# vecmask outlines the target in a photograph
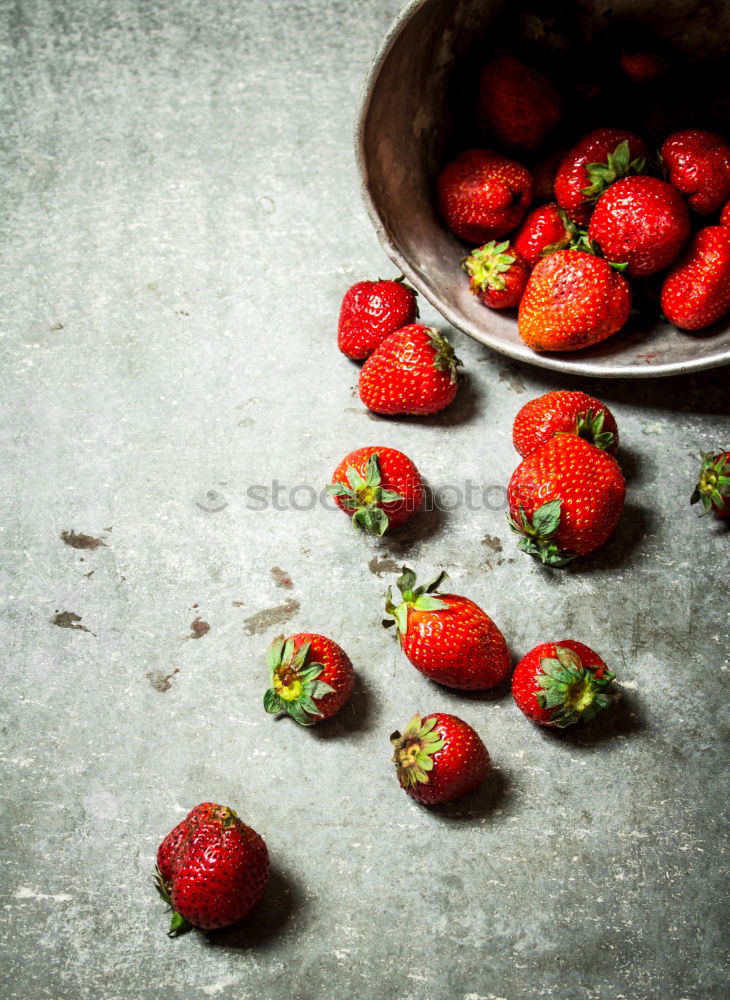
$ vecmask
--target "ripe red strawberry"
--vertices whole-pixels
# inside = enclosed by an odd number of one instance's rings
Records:
[[[450,342],[436,329],[414,324],[405,327],[389,336],[367,360],[360,373],[359,388],[361,401],[372,411],[385,414],[404,414],[425,415],[438,412],[452,402],[456,395],[459,381],[458,368],[462,363],[456,356]]]
[[[660,297],[661,307],[668,320],[680,329],[691,331],[707,328],[719,320],[730,311],[730,228],[723,226],[711,226],[698,231],[694,236],[687,252],[665,278]]]
[[[498,243],[491,241],[473,252],[463,260],[462,267],[469,277],[470,291],[477,296],[487,306],[494,309],[514,308],[518,305],[530,273],[530,266],[508,241]]]
[[[350,697],[354,686],[355,676],[351,661],[342,648],[332,640],[321,635],[305,633],[293,635],[286,639],[283,635],[274,640],[268,648],[266,657],[271,676],[271,686],[264,695],[264,709],[271,714],[286,712],[301,725],[313,725],[336,714]]]
[[[170,931],[171,936],[191,926],[207,929],[217,929],[237,923],[245,918],[259,902],[268,881],[269,861],[266,845],[260,835],[241,821],[232,809],[207,801],[197,806],[163,840],[158,850],[155,882],[159,893],[173,910]]]
[[[518,330],[525,342],[535,351],[566,351],[577,350],[605,339],[620,330],[628,320],[631,304],[631,295],[627,281],[604,259],[580,250],[567,249],[557,251],[540,260],[533,270],[520,303],[518,318]]]
[[[340,310],[338,326],[338,348],[348,357],[354,360],[365,360],[387,336],[404,326],[416,322],[418,311],[415,291],[400,278],[396,280],[361,281],[352,286],[345,294]]]
[[[508,487],[510,527],[521,536],[519,548],[550,566],[562,566],[576,556],[588,554],[603,545],[614,531],[624,505],[625,482],[616,459],[578,436],[561,434],[544,443],[522,461],[513,474]]]
[[[726,451],[715,454],[711,452],[701,454],[702,461],[699,480],[691,497],[690,504],[701,502],[703,506],[705,515],[711,511],[718,516],[724,518],[730,517],[730,452]]]
[[[730,146],[723,136],[715,133],[692,129],[677,132],[669,136],[661,146],[660,155],[668,171],[669,182],[686,197],[691,208],[699,214],[704,215],[710,214],[720,208],[730,195]]]
[[[555,182],[555,195],[558,203],[572,220],[583,225],[589,221],[593,204],[606,189],[617,180],[631,173],[636,174],[643,172],[647,151],[644,142],[637,136],[619,129],[600,128],[583,137],[566,155],[558,169]]]
[[[484,743],[474,729],[458,717],[445,713],[434,713],[422,718],[416,713],[402,733],[395,731],[390,738],[395,750],[392,758],[401,787],[413,798],[424,804],[429,805],[451,801],[472,791],[484,781],[490,769],[490,758]]]
[[[388,447],[363,447],[348,454],[336,468],[327,491],[335,499],[335,503],[351,517],[353,526],[380,537],[389,528],[403,523],[413,516],[423,503],[424,490],[420,474],[411,460],[401,452]]]
[[[726,227],[730,227],[730,199],[725,204],[721,211],[720,218],[720,224]]]
[[[477,107],[477,119],[481,128],[503,145],[529,151],[535,150],[542,142],[558,121],[561,113],[561,101],[559,93],[550,80],[536,68],[528,66],[512,55],[501,55],[491,60],[483,70],[480,77]]]
[[[530,212],[512,239],[512,246],[533,268],[546,253],[566,248],[572,240],[578,236],[578,230],[556,203],[552,202],[541,206]]]
[[[579,436],[597,447],[614,454],[618,447],[618,431],[614,417],[608,407],[597,399],[579,391],[562,390],[550,392],[528,402],[517,413],[513,427],[513,444],[523,458],[530,454],[538,447],[558,434],[571,434]]]
[[[604,256],[611,262],[627,264],[626,273],[631,277],[648,276],[666,268],[677,258],[690,232],[689,214],[682,198],[674,187],[656,178],[643,176],[625,178],[612,185],[600,198],[593,213],[588,230],[588,238],[597,243]]]
[[[542,725],[564,728],[580,721],[588,721],[613,702],[611,687],[614,676],[600,657],[585,644],[570,639],[538,645],[523,657],[515,669],[512,680],[512,691],[515,702],[525,715]]]
[[[405,655],[416,668],[432,680],[449,687],[466,690],[481,690],[495,687],[504,680],[510,670],[510,656],[503,634],[485,612],[469,599],[452,594],[440,594],[437,589],[446,576],[444,571],[428,585],[416,587],[416,574],[405,566],[397,582],[402,598],[400,605],[394,603],[390,586],[387,593],[386,611],[395,621],[401,647]],[[387,618],[383,623],[386,628],[394,622]]]
[[[506,235],[521,221],[532,198],[532,179],[528,170],[517,162],[495,152],[481,149],[473,149],[463,153],[443,169],[437,181],[439,210],[448,228],[459,237],[472,246],[483,244]]]

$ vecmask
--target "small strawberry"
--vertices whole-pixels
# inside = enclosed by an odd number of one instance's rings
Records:
[[[216,929],[232,925],[244,919],[255,907],[261,898],[268,880],[269,860],[266,846],[260,835],[243,823],[231,808],[208,802],[199,805],[164,838],[157,852],[156,889],[173,911],[169,934],[174,935],[192,926],[204,929]]]
[[[558,203],[572,220],[585,225],[589,220],[593,204],[606,189],[617,180],[631,173],[638,174],[644,170],[647,148],[639,137],[619,129],[600,128],[583,137],[565,156],[558,169],[555,181],[555,195]]]
[[[691,505],[701,501],[705,514],[711,511],[716,515],[723,518],[730,517],[730,451],[726,451],[715,454],[711,452],[701,454],[702,461],[699,479],[690,500]]]
[[[372,411],[389,415],[398,414],[428,415],[440,411],[452,402],[456,395],[459,381],[458,368],[462,363],[456,356],[450,342],[436,329],[414,324],[392,333],[366,361],[360,373],[359,388],[361,401]]]
[[[547,77],[536,68],[528,66],[512,55],[501,55],[491,60],[485,67],[480,76],[477,106],[477,119],[482,130],[497,139],[499,144],[530,151],[535,150],[560,119],[561,101],[558,91]]]
[[[530,212],[512,239],[512,246],[533,268],[544,255],[568,247],[572,240],[578,237],[578,230],[555,202],[540,206]]]
[[[523,460],[512,475],[508,488],[510,527],[521,536],[519,547],[548,566],[563,566],[576,556],[588,554],[603,545],[614,531],[623,508],[625,495],[625,481],[616,459],[576,435],[560,434],[540,446]]]
[[[469,277],[470,291],[479,298],[482,303],[491,308],[498,309],[512,308],[518,305],[530,273],[530,266],[508,241],[498,243],[492,241],[475,250],[462,261],[462,268]]]
[[[517,413],[513,427],[513,443],[519,454],[525,457],[533,452],[538,447],[558,434],[573,434],[585,439],[590,443],[613,454],[618,450],[618,432],[615,420],[609,408],[597,399],[579,391],[562,390],[549,392],[525,404]]]
[[[463,153],[442,170],[437,182],[439,210],[448,228],[463,240],[473,246],[483,244],[506,235],[521,221],[532,198],[532,179],[528,170],[517,162],[495,152],[481,149],[473,149]]]
[[[718,321],[730,311],[730,228],[721,225],[707,227],[697,232],[694,236],[687,252],[665,278],[660,297],[661,307],[669,322],[683,330],[693,331],[706,328]]]
[[[351,661],[342,648],[332,640],[321,635],[304,633],[293,635],[286,639],[282,635],[272,642],[267,651],[266,657],[271,676],[271,686],[264,695],[264,709],[271,714],[286,712],[301,725],[309,726],[329,718],[339,711],[352,693],[355,677]]]
[[[401,647],[405,655],[416,668],[432,680],[449,687],[466,690],[481,690],[495,687],[503,681],[510,669],[510,656],[503,634],[485,612],[469,599],[453,594],[440,594],[437,589],[446,576],[445,571],[429,584],[416,587],[416,574],[405,566],[397,584],[402,596],[401,604],[394,604],[390,587],[387,592],[386,613],[394,618]],[[393,625],[393,620],[387,619],[382,623],[386,627]]]
[[[719,218],[720,225],[730,228],[730,200],[728,200],[723,207],[720,214],[720,220]]]
[[[416,322],[418,311],[415,291],[401,279],[394,280],[360,281],[345,292],[340,311],[338,325],[338,348],[348,357],[354,360],[365,360],[387,336],[404,326]]]
[[[396,730],[390,737],[395,752],[392,758],[401,787],[413,798],[426,805],[431,805],[451,801],[472,791],[484,781],[490,769],[490,758],[484,743],[474,729],[458,717],[445,713],[433,713],[422,718],[417,714],[411,719],[402,734]]]
[[[353,526],[374,535],[382,536],[387,529],[403,523],[413,516],[423,503],[424,490],[420,474],[411,460],[401,452],[388,447],[364,447],[356,450],[347,455],[337,467],[326,491],[335,498],[335,503],[351,517]]]
[[[611,688],[614,677],[600,657],[587,646],[573,639],[541,644],[526,654],[516,667],[512,679],[512,691],[515,702],[524,714],[541,725],[564,728],[580,721],[588,721],[614,701]]]
[[[681,195],[669,184],[654,177],[643,176],[625,178],[615,183],[599,198],[588,228],[588,238],[598,244],[603,255],[611,262],[627,264],[626,272],[629,277],[641,277],[651,275],[671,265],[679,254],[690,232],[689,214]]]
[[[620,67],[623,72],[633,83],[642,84],[650,83],[661,77],[666,71],[666,63],[658,53],[648,50],[625,50],[620,54],[619,61]]]
[[[529,279],[519,307],[518,330],[524,341],[535,351],[568,351],[577,350],[605,339],[620,330],[627,321],[631,306],[631,295],[627,281],[604,259],[580,250],[566,249],[552,253],[538,262]]]
[[[686,197],[691,208],[699,214],[708,215],[720,208],[730,195],[730,145],[720,134],[694,129],[689,129],[674,133],[665,140],[660,149],[661,158],[668,172],[668,181]]]

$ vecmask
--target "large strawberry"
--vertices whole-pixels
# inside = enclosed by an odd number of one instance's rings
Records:
[[[480,126],[487,134],[497,139],[499,144],[530,151],[535,150],[542,142],[558,121],[561,113],[561,101],[559,93],[550,80],[540,71],[534,67],[528,66],[512,55],[501,55],[491,60],[484,68],[480,76],[477,106],[477,119]]]
[[[301,725],[309,726],[329,718],[339,711],[350,696],[354,687],[355,676],[351,661],[342,648],[332,640],[322,635],[306,633],[293,635],[286,639],[283,635],[273,641],[267,651],[267,662],[271,677],[271,686],[264,695],[264,708],[271,714],[287,713]]]
[[[510,526],[520,537],[519,548],[550,566],[562,566],[576,556],[588,554],[603,545],[615,529],[624,505],[625,481],[615,458],[574,434],[560,434],[541,445],[523,460],[512,475],[508,488]]]
[[[668,320],[680,329],[691,331],[703,329],[715,323],[730,311],[730,228],[720,225],[703,228],[695,234],[687,252],[665,278],[661,293],[661,307]]]
[[[555,196],[558,203],[575,223],[586,224],[589,220],[593,205],[602,193],[617,180],[631,173],[637,174],[643,172],[647,150],[645,144],[639,137],[620,129],[600,128],[586,135],[566,154],[557,171],[555,182]]]
[[[702,462],[699,479],[690,500],[691,505],[701,501],[705,514],[711,511],[719,517],[725,518],[730,517],[730,451],[716,453],[701,453]]]
[[[614,701],[611,688],[614,675],[607,668],[603,660],[589,647],[575,640],[568,639],[557,642],[545,643],[536,647],[524,656],[515,669],[512,679],[512,691],[515,702],[525,715],[542,725],[564,728],[580,721],[588,721]]]
[[[470,291],[489,307],[495,309],[512,308],[518,306],[530,273],[530,264],[506,241],[499,243],[491,241],[482,247],[476,249],[462,261],[462,268],[469,277]]]
[[[448,687],[467,690],[489,689],[498,685],[507,676],[510,666],[510,656],[503,634],[488,615],[471,600],[457,595],[438,593],[438,588],[446,576],[445,571],[427,585],[417,586],[415,573],[405,566],[397,583],[402,599],[398,605],[393,601],[391,587],[387,591],[386,611],[394,620],[386,619],[383,623],[387,628],[395,621],[401,648],[412,664],[429,678]]]
[[[361,281],[349,288],[342,301],[338,324],[338,345],[343,354],[354,360],[365,360],[385,338],[396,330],[415,321],[418,315],[416,292],[401,279],[394,280]]]
[[[579,391],[562,390],[549,392],[526,403],[517,413],[513,426],[513,444],[523,458],[530,454],[538,447],[558,434],[575,434],[598,447],[615,454],[618,446],[618,431],[614,417],[608,407],[597,399]]]
[[[513,247],[533,268],[542,257],[558,249],[566,248],[574,238],[578,238],[578,230],[556,203],[552,202],[534,209],[527,216],[511,241]]]
[[[400,451],[385,447],[364,447],[356,450],[347,455],[337,467],[327,490],[340,508],[350,515],[354,527],[380,537],[389,527],[404,523],[421,507],[424,497],[424,489],[420,475],[414,463]]]
[[[390,737],[394,750],[393,760],[400,785],[411,797],[424,804],[430,805],[451,801],[472,791],[484,781],[490,769],[490,758],[484,743],[474,729],[458,717],[445,713],[433,713],[422,718],[417,714],[409,722],[402,734],[396,730]]]
[[[481,245],[506,235],[520,222],[532,199],[532,179],[528,170],[517,162],[495,152],[481,149],[473,149],[465,152],[442,170],[437,183],[439,209],[446,224],[451,231],[472,246]]]
[[[691,208],[699,214],[708,215],[720,208],[730,195],[730,146],[723,136],[715,133],[692,129],[677,132],[669,136],[661,146],[660,155],[667,169],[669,182],[685,196]]]
[[[434,328],[413,324],[391,334],[367,360],[360,371],[359,390],[361,401],[372,411],[389,415],[398,414],[426,415],[435,413],[446,407],[456,396],[459,380],[458,368],[461,364],[447,338]]]
[[[173,911],[169,934],[175,935],[191,925],[205,929],[216,929],[238,923],[252,911],[262,896],[268,880],[269,860],[266,845],[258,833],[243,823],[232,809],[206,801],[197,806],[162,841],[157,854],[156,888]]]
[[[631,306],[631,296],[628,283],[605,259],[580,250],[567,249],[557,251],[540,260],[533,270],[520,303],[518,318],[518,331],[527,344],[535,351],[570,351],[580,349],[603,340],[620,330],[627,321]]]

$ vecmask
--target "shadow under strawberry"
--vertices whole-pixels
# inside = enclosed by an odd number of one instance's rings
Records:
[[[424,506],[406,523],[389,530],[379,541],[385,551],[393,556],[396,560],[401,561],[411,552],[411,547],[414,542],[429,540],[438,537],[442,532],[448,517],[448,511],[444,510],[437,506],[433,490],[428,484],[424,482],[425,494]]]
[[[559,573],[574,575],[621,568],[631,561],[644,540],[650,528],[650,521],[646,510],[639,505],[627,504],[624,508],[615,532],[602,547],[587,555],[574,560],[558,570],[551,570],[545,567],[540,568],[551,577]]]
[[[460,383],[458,392],[453,402],[437,413],[428,415],[404,415],[382,416],[382,420],[392,424],[401,423],[433,427],[452,427],[462,425],[469,422],[476,416],[480,409],[481,400],[484,394],[478,378],[467,374]],[[451,337],[451,327],[446,332]]]
[[[243,921],[235,926],[215,931],[200,931],[209,946],[237,949],[253,949],[260,950],[278,938],[284,931],[296,911],[297,923],[301,925],[303,904],[303,896],[291,874],[272,863],[270,869],[268,882],[264,895],[255,910]]]
[[[369,732],[378,728],[378,714],[375,709],[371,692],[361,670],[356,670],[355,686],[352,695],[336,715],[306,729],[306,733],[316,739],[324,741]]]
[[[450,688],[429,680],[428,683],[435,695],[447,699],[456,699],[469,702],[494,702],[501,701],[511,693],[511,679],[512,667],[510,667],[510,673],[502,682],[493,688],[481,690],[470,690]]]
[[[489,817],[494,814],[495,810],[503,808],[510,798],[509,783],[501,770],[493,766],[484,782],[472,792],[456,800],[438,805],[423,806],[422,808],[439,820],[446,822],[457,822],[472,821]]]

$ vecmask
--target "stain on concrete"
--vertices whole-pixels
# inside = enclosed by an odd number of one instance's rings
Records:
[[[82,617],[74,612],[66,611],[56,611],[53,619],[51,619],[51,624],[63,628],[83,631],[95,635],[92,631],[85,626],[81,624]]]
[[[291,619],[299,611],[300,603],[296,600],[289,600],[285,604],[264,610],[244,620],[244,631],[250,635],[258,634],[271,627],[283,624]]]
[[[50,326],[50,330],[53,332],[57,332],[62,330],[64,329],[63,324],[59,323],[61,322],[56,322]]]
[[[255,426],[256,422],[253,418],[247,417],[238,422],[238,427],[248,427]]]
[[[277,586],[287,589],[292,589],[294,585],[293,581],[289,574],[277,566],[273,566],[270,571],[273,578]]]
[[[191,633],[185,638],[192,639],[198,639],[207,634],[210,630],[210,624],[204,621],[197,616],[190,625]]]
[[[83,575],[86,579],[90,579],[93,575],[95,571],[96,570],[92,570],[87,573],[83,574]]]
[[[73,548],[82,550],[95,549],[99,547],[106,547],[106,543],[102,539],[85,534],[76,532],[72,530],[66,530],[61,532],[60,537],[65,544]]]
[[[370,572],[379,577],[387,573],[400,573],[402,566],[392,558],[387,556],[383,557],[374,556],[369,562],[368,565]]]
[[[492,536],[488,534],[482,538],[482,544],[488,547],[493,553],[501,553],[503,549],[501,540],[496,536]]]
[[[526,388],[517,368],[513,366],[508,365],[499,370],[499,381],[506,383],[513,392],[520,394],[525,392]]]
[[[232,602],[232,606],[238,608],[245,606],[245,601],[235,600],[233,601]]]
[[[159,692],[164,693],[170,689],[172,685],[172,680],[179,672],[179,668],[175,668],[170,674],[165,675],[159,670],[148,672],[146,676],[153,688]]]

